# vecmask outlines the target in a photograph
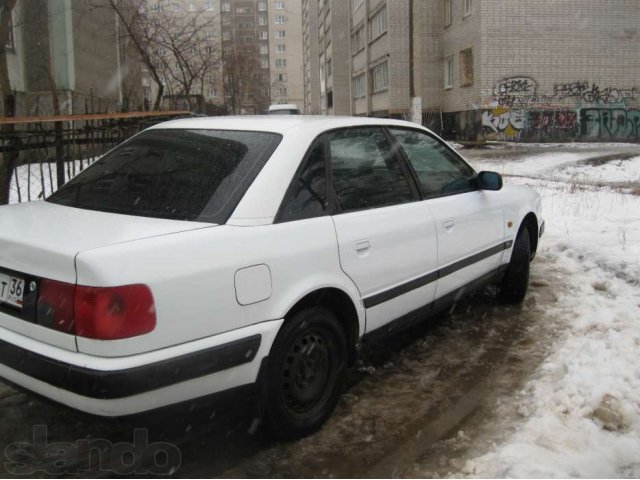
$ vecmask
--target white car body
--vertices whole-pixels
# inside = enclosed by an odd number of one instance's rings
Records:
[[[157,318],[155,328],[147,334],[116,340],[99,340],[61,332],[18,317],[6,308],[0,309],[0,376],[20,386],[77,409],[106,417],[132,414],[255,383],[264,360],[290,311],[300,302],[319,291],[330,288],[349,298],[354,312],[352,346],[371,334],[385,335],[399,321],[423,314],[440,300],[462,295],[472,283],[508,265],[515,236],[526,218],[535,219],[535,244],[543,229],[539,196],[530,189],[507,186],[497,191],[480,190],[390,206],[281,223],[276,221],[280,206],[306,152],[317,137],[328,131],[356,126],[412,129],[436,137],[424,128],[404,122],[379,118],[276,117],[193,119],[166,122],[151,129],[226,130],[272,132],[283,137],[224,225],[193,221],[159,219],[79,209],[43,201],[0,207],[0,272],[14,272],[28,279],[40,277],[73,284],[100,287],[139,284],[147,285],[153,294]],[[60,371],[42,365],[60,365],[74,378],[58,378]],[[206,360],[222,352],[224,359],[207,367]],[[180,371],[172,380],[170,372]]]

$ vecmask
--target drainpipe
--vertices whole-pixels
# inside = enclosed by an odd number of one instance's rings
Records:
[[[121,66],[120,39],[119,18],[117,12],[114,12],[115,23],[116,37],[116,45],[117,65],[118,87],[118,110],[122,111],[123,103],[122,80]]]

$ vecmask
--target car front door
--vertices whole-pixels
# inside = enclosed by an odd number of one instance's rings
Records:
[[[462,289],[476,279],[497,269],[501,263],[503,251],[508,247],[504,240],[505,231],[504,218],[500,192],[480,190],[475,179],[476,173],[460,156],[442,141],[422,131],[398,128],[391,130],[392,135],[397,139],[418,180],[424,198],[436,222],[438,241],[438,276],[436,298],[440,298],[454,291]]]
[[[386,130],[379,127],[343,129],[331,132],[326,137],[330,160],[334,210],[333,220],[336,232],[342,270],[353,280],[360,292],[366,309],[367,333],[371,332],[432,302],[435,294],[437,259],[436,225],[428,207],[422,202],[408,167]]]

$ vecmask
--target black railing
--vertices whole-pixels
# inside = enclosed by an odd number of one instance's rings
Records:
[[[191,115],[185,111],[173,111],[171,112],[135,112],[123,114],[76,115],[43,117],[0,118],[0,168],[4,174],[0,177],[6,184],[3,188],[8,188],[8,195],[0,195],[0,203],[17,203],[45,198],[58,188],[61,184],[72,178],[112,148],[143,129],[163,121]]]

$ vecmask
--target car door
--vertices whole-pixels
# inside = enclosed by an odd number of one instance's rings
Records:
[[[501,192],[480,190],[475,180],[476,173],[458,154],[442,141],[422,131],[409,129],[395,128],[390,130],[399,143],[417,178],[425,200],[436,223],[438,242],[438,276],[436,298],[440,298],[497,269],[501,263],[503,251],[508,247],[504,240],[505,230],[504,214],[501,199]]]
[[[433,301],[435,290],[437,255],[436,225],[428,207],[419,201],[420,197],[408,167],[385,129],[378,127],[359,127],[337,130],[327,134],[327,148],[330,160],[334,210],[333,220],[335,227],[342,270],[353,280],[360,292],[366,311],[366,329],[368,333]]]

